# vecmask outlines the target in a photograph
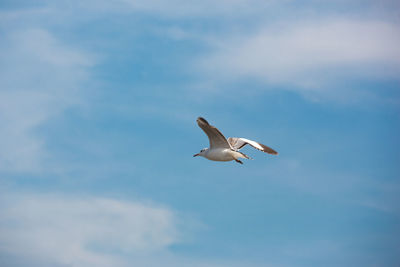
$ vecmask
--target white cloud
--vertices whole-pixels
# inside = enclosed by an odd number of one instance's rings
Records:
[[[265,27],[256,34],[242,35],[222,39],[216,43],[215,51],[200,61],[199,65],[211,75],[216,73],[219,77],[214,79],[232,80],[245,77],[255,78],[268,83],[292,85],[301,90],[319,90],[324,87],[329,88],[328,84],[336,83],[340,79],[352,77],[364,78],[398,78],[400,71],[400,32],[398,25],[388,22],[341,19],[323,19],[300,23],[276,24]]]
[[[65,266],[84,267],[88,266],[109,267],[150,266],[202,266],[212,267],[235,266],[268,266],[263,264],[249,262],[198,258],[190,258],[171,251],[171,246],[186,242],[187,236],[186,230],[198,227],[198,222],[194,221],[183,214],[177,213],[169,208],[151,203],[138,201],[125,201],[108,198],[94,197],[80,197],[69,195],[43,194],[11,194],[7,193],[0,196],[0,249],[1,263],[7,263],[12,266]]]
[[[11,30],[5,33],[3,40],[0,46],[0,89],[0,121],[2,125],[0,129],[0,170],[32,171],[40,169],[41,162],[45,156],[46,152],[43,146],[43,141],[34,132],[35,128],[51,117],[58,114],[77,101],[79,92],[82,88],[82,83],[86,80],[88,69],[94,62],[90,56],[65,45],[54,37],[51,33],[43,29]]]
[[[143,255],[154,255],[165,250],[171,245],[179,242],[178,219],[175,213],[168,208],[137,202],[130,202],[104,198],[89,197],[81,198],[67,196],[45,195],[5,195],[1,198],[0,231],[0,253],[14,255],[21,259],[29,260],[33,262],[54,263],[54,265],[83,266],[127,266],[126,258],[133,258],[137,261]]]

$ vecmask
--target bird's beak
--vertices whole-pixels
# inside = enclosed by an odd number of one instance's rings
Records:
[[[199,156],[199,153],[198,153],[194,155],[192,156],[194,157]]]

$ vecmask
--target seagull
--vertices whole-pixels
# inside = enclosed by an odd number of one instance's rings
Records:
[[[258,142],[243,138],[233,137],[229,137],[227,140],[224,136],[217,128],[211,125],[202,117],[198,117],[197,122],[200,128],[205,132],[209,139],[210,147],[202,149],[199,153],[193,155],[193,157],[200,156],[204,157],[210,160],[217,161],[230,161],[234,160],[242,165],[244,163],[238,159],[243,158],[249,159],[251,158],[239,151],[243,147],[247,144],[259,150],[269,154],[275,155],[279,154],[275,150]]]

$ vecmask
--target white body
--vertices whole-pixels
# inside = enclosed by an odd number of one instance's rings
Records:
[[[202,156],[210,160],[217,161],[229,161],[236,160],[240,158],[246,158],[242,153],[234,151],[230,149],[224,148],[215,148],[211,149],[207,149],[202,152],[199,153],[199,156]]]

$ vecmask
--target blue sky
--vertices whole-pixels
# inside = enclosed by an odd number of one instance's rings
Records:
[[[130,0],[71,1],[3,1],[0,5],[0,201],[0,266],[256,266],[398,266],[400,259],[400,166],[399,138],[400,134],[400,5],[395,1],[301,1],[192,1]],[[273,157],[249,148],[243,150],[255,160],[246,160],[243,164],[214,162],[191,156],[208,145],[208,140],[196,123],[197,116],[202,116],[228,136],[239,136],[259,141],[277,150],[280,155]]]

